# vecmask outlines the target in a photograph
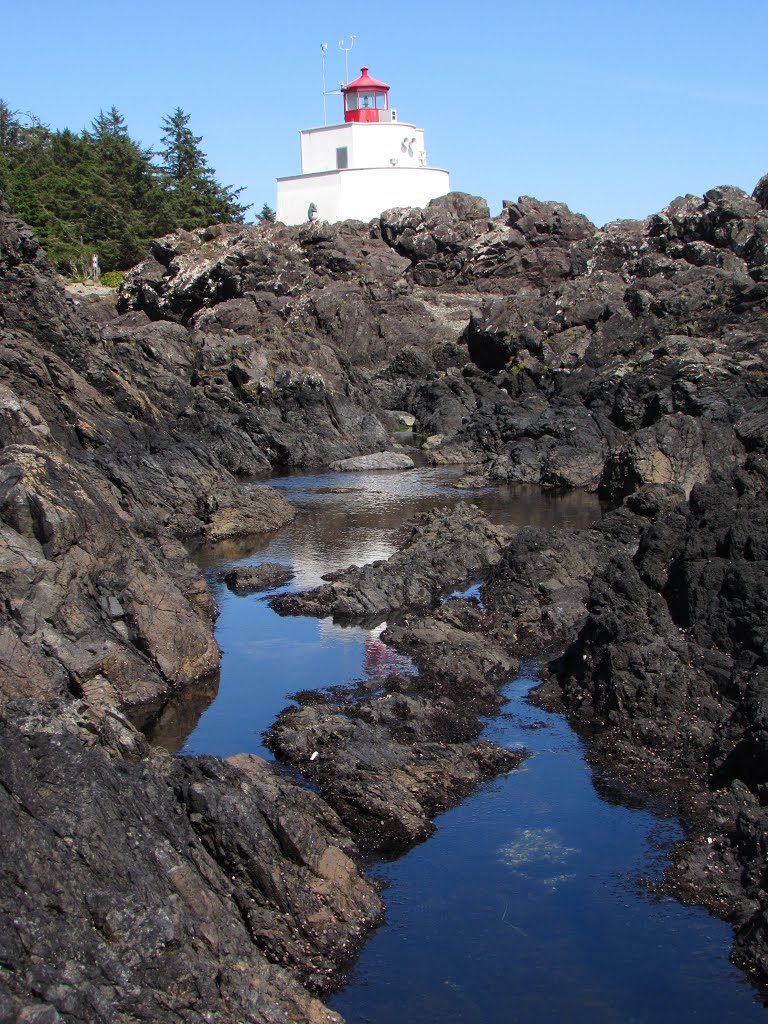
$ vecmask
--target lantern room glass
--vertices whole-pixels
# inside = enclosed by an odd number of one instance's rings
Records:
[[[348,111],[354,111],[360,109],[373,109],[382,110],[387,109],[387,93],[382,90],[370,90],[361,92],[351,91],[345,94],[345,109]]]

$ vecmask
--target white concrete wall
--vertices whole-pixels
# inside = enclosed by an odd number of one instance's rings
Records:
[[[435,168],[390,166],[386,167],[332,171],[281,178],[277,181],[277,220],[289,225],[305,223],[310,202],[315,202],[319,219],[334,222],[349,219],[368,221],[392,207],[425,207],[429,201],[450,191],[448,171]]]
[[[348,168],[353,169],[393,166],[392,161],[399,167],[416,167],[425,166],[427,162],[423,130],[404,122],[388,123],[352,123],[305,130],[300,133],[301,145],[301,170],[305,174],[337,170],[337,148],[346,147],[348,151]]]

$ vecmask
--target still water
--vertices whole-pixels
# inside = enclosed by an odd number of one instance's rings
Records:
[[[438,818],[438,834],[394,863],[376,869],[386,882],[387,922],[365,947],[348,986],[329,1003],[352,1024],[438,1024],[538,1024],[552,1021],[573,1024],[665,1024],[669,1022],[767,1021],[768,1013],[729,961],[730,929],[701,910],[649,895],[640,880],[658,877],[664,849],[682,835],[675,821],[617,800],[608,790],[597,791],[580,742],[562,717],[539,711],[524,699],[535,681],[529,670],[507,686],[508,704],[500,718],[489,722],[485,736],[507,747],[523,746],[533,753],[520,769],[483,787],[475,796]]]
[[[271,611],[263,595],[236,597],[219,580],[219,572],[228,565],[274,561],[291,565],[296,575],[286,589],[307,589],[322,583],[322,573],[388,557],[396,549],[397,535],[405,522],[419,512],[469,499],[480,506],[493,521],[513,529],[529,524],[580,527],[597,519],[601,509],[595,496],[571,492],[543,492],[540,488],[515,486],[468,492],[454,487],[463,470],[422,467],[405,472],[341,473],[318,476],[292,475],[270,480],[299,511],[295,521],[273,535],[255,542],[226,542],[200,552],[199,559],[219,606],[216,636],[222,652],[220,686],[214,701],[210,691],[187,692],[164,709],[159,719],[146,729],[149,739],[173,751],[229,756],[244,751],[271,758],[260,736],[289,702],[288,695],[306,687],[319,688],[407,669],[410,663],[380,642],[383,623],[374,629],[336,626],[330,619],[282,618]]]
[[[386,882],[387,923],[368,941],[348,985],[330,1002],[352,1024],[535,1024],[548,1021],[586,1022],[758,1021],[768,1024],[768,1015],[740,974],[727,962],[731,930],[702,911],[651,896],[640,880],[657,877],[665,849],[680,836],[679,826],[660,809],[634,806],[594,780],[580,742],[562,717],[534,709],[524,698],[536,679],[531,666],[506,688],[507,705],[501,717],[488,721],[486,735],[504,746],[532,751],[522,768],[481,788],[478,793],[438,819],[438,834],[397,861],[373,869]],[[217,581],[225,564],[276,561],[291,564],[297,576],[287,588],[304,589],[318,584],[323,572],[388,556],[395,548],[397,531],[411,515],[431,507],[468,499],[482,506],[493,520],[513,528],[528,524],[566,527],[585,526],[600,514],[596,499],[584,494],[543,492],[536,488],[507,487],[466,495],[452,487],[459,471],[422,468],[404,473],[295,475],[272,481],[300,511],[294,523],[256,547],[231,544],[207,551],[201,560],[220,605],[217,637],[223,652],[221,679],[214,701],[200,714],[211,693],[171,706],[153,727],[152,738],[170,749],[227,756],[247,750],[270,758],[260,737],[296,690],[334,685],[411,667],[379,639],[382,628],[338,627],[329,620],[278,617],[260,594],[237,598]]]

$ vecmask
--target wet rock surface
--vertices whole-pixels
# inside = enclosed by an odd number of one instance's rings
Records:
[[[384,639],[411,657],[418,669],[418,675],[391,675],[384,680],[355,687],[297,694],[299,706],[286,709],[266,736],[269,748],[312,780],[352,831],[365,851],[392,858],[434,832],[433,817],[471,793],[481,781],[518,767],[525,755],[479,739],[483,726],[479,716],[496,713],[501,705],[500,688],[520,666],[512,653],[515,637],[482,611],[476,601],[456,598],[440,603],[439,594],[451,588],[451,578],[439,573],[446,564],[443,550],[443,562],[434,559],[431,586],[400,590],[395,621],[384,633]],[[487,520],[471,505],[424,515],[388,562],[373,565],[379,587],[382,580],[404,582],[406,564],[415,571],[426,550],[433,550],[435,528],[453,544],[462,543],[467,523],[488,529]],[[328,613],[315,592],[310,591],[305,603],[296,594],[302,613]]]
[[[425,698],[411,679],[389,679],[386,693],[372,698],[334,697],[282,712],[267,739],[275,754],[297,767],[318,786],[321,793],[353,832],[363,849],[382,857],[397,856],[434,833],[433,817],[470,794],[482,781],[517,767],[525,756],[483,741],[473,742],[482,730],[480,722],[452,699],[437,699],[433,691]]]

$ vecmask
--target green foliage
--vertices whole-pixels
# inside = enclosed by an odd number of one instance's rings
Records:
[[[163,147],[160,154],[163,160],[160,168],[165,188],[170,199],[173,218],[177,225],[188,229],[215,223],[230,222],[243,223],[245,213],[248,208],[237,203],[237,198],[242,190],[221,185],[216,181],[214,173],[208,166],[206,157],[200,148],[201,137],[194,135],[188,125],[191,117],[180,108],[176,108],[174,112],[163,120]]]
[[[150,240],[178,227],[189,229],[219,222],[243,222],[246,207],[236,202],[241,190],[220,185],[199,145],[201,141],[188,127],[189,117],[179,108],[163,121],[163,149],[159,166],[153,153],[131,138],[121,114],[114,106],[94,119],[89,130],[76,135],[68,129],[54,132],[30,115],[19,115],[0,99],[0,188],[14,213],[32,226],[50,257],[62,271],[76,277],[86,276],[95,252],[104,271],[126,269],[145,257]]]
[[[106,287],[114,288],[118,288],[122,282],[124,275],[123,271],[109,271],[102,274],[99,280],[100,284]]]
[[[275,223],[276,219],[276,215],[275,210],[266,203],[264,203],[260,212],[256,216],[256,220],[260,223]]]
[[[8,201],[15,213],[31,226],[36,227],[43,222],[43,212],[36,187],[26,166],[21,165],[8,172],[7,179],[7,191]]]

